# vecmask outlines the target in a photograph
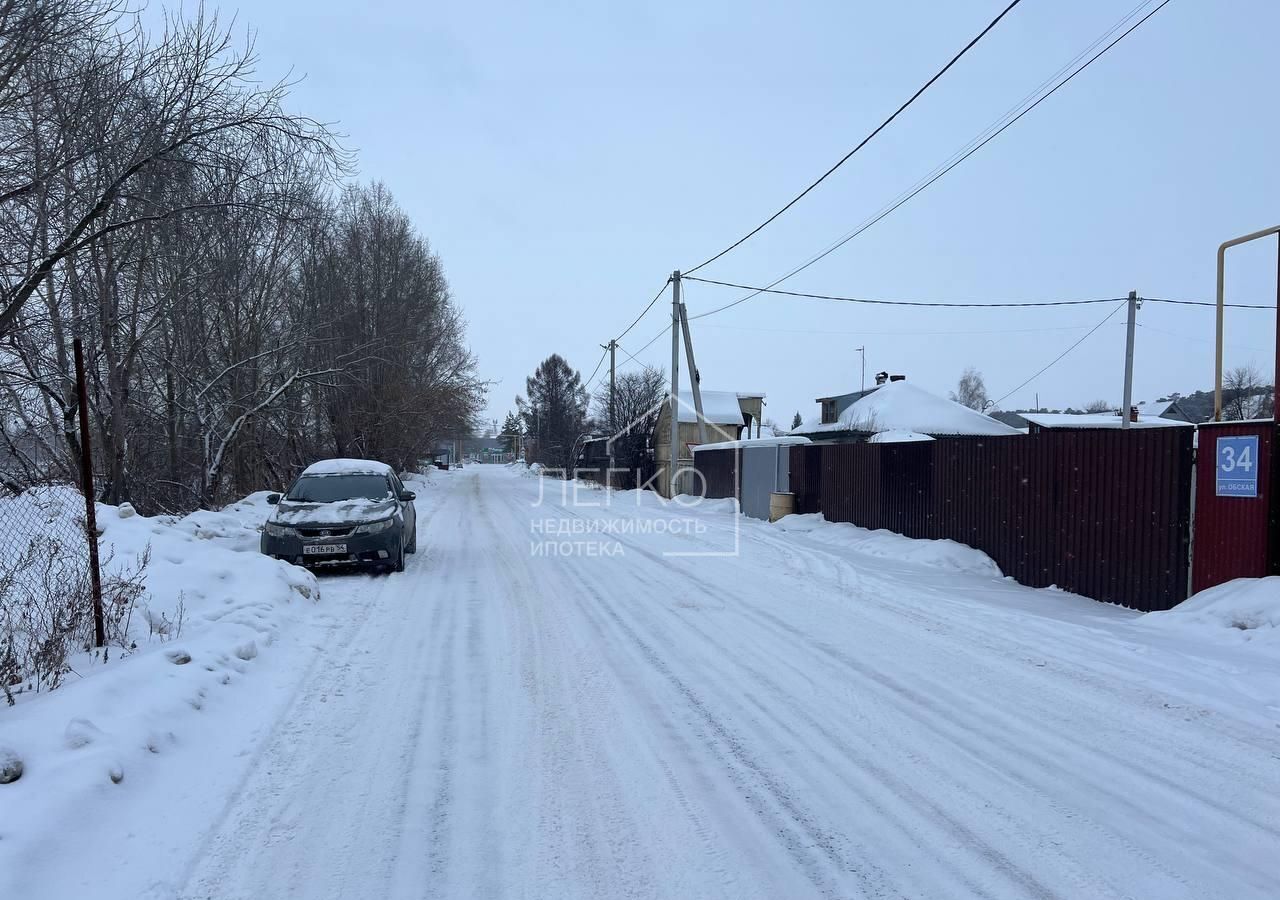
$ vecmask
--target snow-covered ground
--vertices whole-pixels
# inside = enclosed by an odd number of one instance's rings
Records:
[[[618,493],[607,510],[601,490],[559,496],[559,485],[501,466],[471,466],[418,485],[419,549],[402,575],[321,577],[319,602],[298,605],[255,659],[219,658],[226,646],[185,643],[193,662],[177,667],[165,657],[173,641],[103,674],[0,713],[0,746],[15,732],[43,734],[27,776],[0,789],[0,898],[731,897],[1274,897],[1280,862],[1280,664],[1264,628],[1267,586],[1241,586],[1203,608],[1151,617],[1007,580],[977,551],[795,517],[777,525],[735,518],[722,501],[693,512],[662,507],[654,494]],[[172,526],[251,566],[237,521],[253,521],[247,508]],[[146,729],[128,720],[131,696],[152,696],[157,682],[201,703],[152,713]],[[216,572],[203,567],[191,582],[215,593]],[[104,771],[116,759],[125,771],[117,784]],[[99,735],[69,721],[88,716]]]

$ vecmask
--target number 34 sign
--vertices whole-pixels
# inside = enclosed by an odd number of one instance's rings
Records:
[[[1251,497],[1258,497],[1258,459],[1259,439],[1257,435],[1247,436],[1217,437],[1216,496]]]

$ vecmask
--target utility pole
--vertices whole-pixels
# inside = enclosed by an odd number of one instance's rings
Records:
[[[75,337],[73,346],[76,375],[78,416],[80,433],[81,486],[86,508],[85,523],[88,554],[94,634],[94,647],[101,648],[105,646],[105,634],[96,515],[96,497],[94,488],[86,374],[81,340]]]
[[[865,393],[865,345],[855,349],[861,354],[861,384],[860,391]]]
[[[1132,405],[1132,393],[1136,313],[1140,303],[1136,291],[1131,291],[1128,296],[1128,313],[1123,401],[1121,411],[1121,429],[1130,429],[1130,413]]]
[[[605,488],[611,487],[612,472],[615,466],[615,461],[613,449],[613,438],[617,435],[618,426],[616,408],[616,351],[617,343],[616,339],[611,339],[607,345],[600,345],[609,351],[610,359],[609,417],[608,464],[605,481]]]
[[[681,272],[677,269],[672,275],[673,302],[672,311],[672,349],[671,372],[670,421],[670,458],[668,476],[669,497],[673,499],[676,494],[676,470],[678,462],[679,422],[679,356],[680,334]]]
[[[693,395],[699,435],[699,443],[703,444],[707,443],[706,429],[700,390],[700,375],[695,363],[686,307],[682,301],[679,308],[681,327],[690,374],[691,391]]]

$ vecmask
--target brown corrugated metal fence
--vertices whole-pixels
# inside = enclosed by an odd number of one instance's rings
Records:
[[[1193,430],[1187,427],[1127,430],[1063,430],[999,438],[946,438],[919,443],[806,445],[791,448],[791,482],[799,512],[822,512],[828,520],[886,529],[917,538],[950,538],[984,551],[1009,575],[1027,586],[1055,586],[1097,599],[1145,610],[1168,609],[1187,597]]]
[[[709,499],[738,498],[738,471],[740,452],[736,449],[699,450],[694,453],[695,466],[705,483],[705,496]]]

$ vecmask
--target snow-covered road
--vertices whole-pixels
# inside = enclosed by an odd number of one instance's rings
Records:
[[[639,525],[666,516],[649,502],[596,510],[550,497],[538,507],[539,482],[499,466],[451,472],[420,500],[420,551],[402,576],[324,578],[323,604],[346,617],[257,743],[224,807],[210,809],[207,833],[174,861],[174,878],[148,882],[144,822],[135,828],[139,894],[201,898],[568,897],[1039,897],[1274,898],[1280,874],[1280,718],[1270,665],[1144,629],[1125,611],[996,579],[864,555],[753,521],[742,525],[739,557],[669,557],[662,551],[731,549],[733,517],[703,514],[704,534]],[[602,539],[623,555],[537,556],[530,551],[559,522],[633,522]]]

